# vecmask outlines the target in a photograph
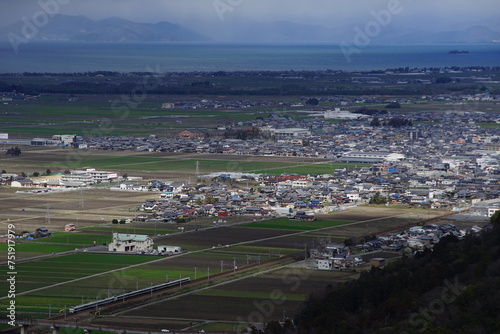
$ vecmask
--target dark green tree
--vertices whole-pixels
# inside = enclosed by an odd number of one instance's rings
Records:
[[[370,204],[384,204],[388,201],[387,197],[381,195],[380,192],[376,192],[374,196],[372,196],[372,197],[369,201]]]
[[[15,156],[19,156],[21,153],[21,149],[20,151],[19,147],[13,147],[9,149],[7,149],[6,154],[6,155]]]
[[[283,333],[283,329],[279,322],[277,321],[269,321],[264,331],[264,334],[281,334]]]
[[[392,109],[397,109],[401,108],[401,105],[397,102],[392,102],[388,104],[388,106],[387,104],[385,108]]]
[[[311,98],[306,101],[306,105],[319,105],[319,100],[316,98]]]
[[[372,126],[376,127],[381,126],[381,123],[378,117],[374,117],[372,121],[370,122],[370,126]]]
[[[344,240],[344,245],[347,246],[353,246],[354,244],[354,242],[352,238],[348,238]]]
[[[500,227],[500,210],[497,210],[490,218],[490,223],[495,226],[498,227]]]
[[[439,84],[444,84],[452,82],[452,79],[453,78],[445,76],[447,77],[440,77],[436,78],[436,83]]]

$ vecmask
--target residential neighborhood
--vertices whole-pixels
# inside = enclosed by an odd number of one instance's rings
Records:
[[[120,190],[139,191],[159,191],[158,197],[142,205],[142,210],[149,215],[142,214],[134,219],[161,219],[168,221],[200,215],[222,216],[240,214],[250,214],[256,216],[295,216],[300,210],[310,214],[344,209],[345,205],[369,203],[376,194],[378,202],[388,205],[399,203],[426,207],[433,209],[445,208],[459,212],[470,208],[469,215],[489,217],[495,209],[495,199],[500,198],[500,131],[497,127],[481,126],[481,124],[495,124],[500,121],[499,115],[476,111],[460,111],[459,100],[478,99],[500,99],[487,93],[476,96],[458,96],[421,97],[432,99],[442,98],[451,108],[445,112],[417,112],[411,113],[411,125],[400,126],[397,120],[404,120],[410,117],[393,110],[381,112],[374,116],[337,122],[327,122],[321,117],[296,118],[270,113],[267,117],[228,125],[223,129],[185,129],[176,138],[162,139],[154,135],[145,138],[127,137],[84,137],[55,134],[51,140],[85,150],[115,150],[257,156],[283,156],[304,158],[305,164],[311,160],[333,164],[329,174],[275,175],[244,173],[236,168],[207,175],[193,175],[193,183],[163,180],[135,183],[142,177],[124,179],[112,171],[99,171],[94,168],[68,171],[58,177],[50,176],[36,178],[10,173],[0,175],[1,184],[21,188],[42,187],[47,188],[56,187],[71,188],[107,183]],[[230,134],[249,129],[252,135],[246,139],[226,138]],[[333,169],[335,163],[350,163],[349,167]],[[259,186],[243,186],[250,181]]]
[[[129,1],[99,1],[27,0],[8,2],[1,21],[0,69],[0,251],[4,268],[0,334],[86,334],[95,333],[180,334],[392,334],[401,333],[479,334],[500,333],[500,7],[497,0],[468,1],[264,1],[220,0],[192,2],[169,0]]]

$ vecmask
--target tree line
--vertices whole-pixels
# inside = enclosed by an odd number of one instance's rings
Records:
[[[6,150],[6,155],[13,156],[17,156],[21,155],[21,149],[18,148],[20,147],[15,146],[17,147],[13,147]]]

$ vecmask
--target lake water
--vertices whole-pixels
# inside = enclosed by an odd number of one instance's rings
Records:
[[[481,45],[384,46],[370,45],[347,57],[344,54],[338,44],[220,44],[186,43],[91,43],[37,42],[33,41],[19,46],[19,52],[15,53],[11,45],[5,42],[0,44],[0,73],[41,72],[82,72],[102,70],[125,72],[140,71],[148,71],[159,68],[161,72],[215,71],[286,70],[324,70],[328,69],[349,71],[368,70],[381,70],[389,68],[408,67],[483,66],[500,66],[500,43]],[[468,50],[469,54],[449,54],[448,51],[455,50]]]

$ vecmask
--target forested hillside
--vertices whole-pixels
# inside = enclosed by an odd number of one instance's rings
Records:
[[[479,333],[500,333],[500,231],[500,213],[493,216],[493,228],[483,230],[482,234],[470,234],[464,240],[459,240],[452,236],[445,237],[431,250],[427,250],[413,257],[407,257],[382,269],[375,268],[362,274],[360,279],[335,287],[328,286],[322,295],[312,295],[304,305],[295,320],[299,333],[385,333],[438,333],[442,334]]]

